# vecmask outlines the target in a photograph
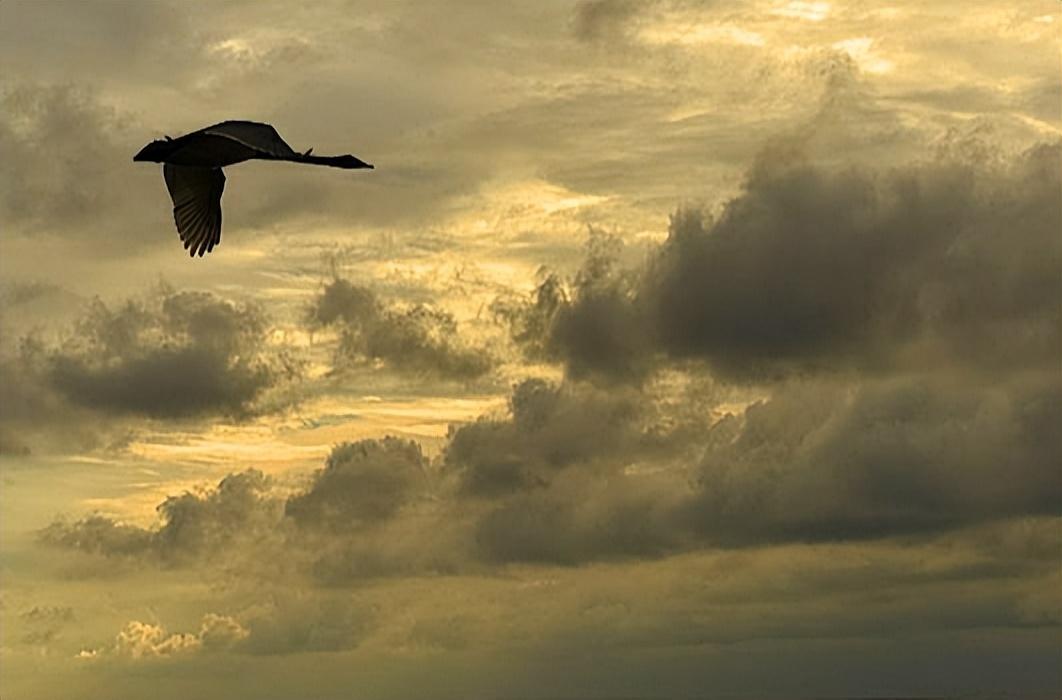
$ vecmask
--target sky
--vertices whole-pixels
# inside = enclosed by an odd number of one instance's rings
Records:
[[[1057,697],[1062,690],[1062,41],[1058,1],[956,2],[595,0],[530,2],[2,2],[0,6],[0,661],[0,694],[7,698],[328,698]],[[222,243],[202,259],[182,250],[159,165],[131,161],[143,144],[229,119],[270,122],[296,151],[356,155],[377,168],[358,172],[254,161],[226,168]]]

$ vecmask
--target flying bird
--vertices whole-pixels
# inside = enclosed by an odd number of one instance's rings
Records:
[[[312,148],[302,153],[295,152],[270,124],[247,121],[225,121],[176,138],[152,141],[135,155],[133,160],[163,163],[163,174],[173,205],[173,214],[177,230],[185,248],[191,256],[202,256],[220,242],[222,216],[220,203],[225,181],[222,167],[250,160],[286,161],[348,169],[371,169],[375,167],[352,155],[328,156],[312,156]]]

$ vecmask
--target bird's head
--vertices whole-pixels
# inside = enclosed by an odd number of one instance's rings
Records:
[[[352,155],[335,156],[335,165],[341,168],[348,169],[374,169],[373,165],[365,162]]]
[[[168,139],[166,140],[157,140],[153,141],[140,150],[133,158],[134,161],[163,162],[172,151],[172,140]]]

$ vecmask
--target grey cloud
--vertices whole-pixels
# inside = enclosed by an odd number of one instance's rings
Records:
[[[41,535],[46,543],[173,566],[245,556],[238,565],[251,572],[257,560],[280,558],[327,587],[380,577],[468,572],[514,562],[572,565],[595,560],[650,559],[703,548],[744,548],[795,542],[836,542],[922,537],[1014,519],[1057,516],[1062,450],[1055,427],[1062,421],[1062,385],[1051,372],[1033,370],[990,379],[970,369],[944,371],[861,377],[829,375],[775,383],[770,396],[712,424],[706,411],[688,411],[671,396],[662,404],[644,389],[527,380],[514,389],[507,417],[486,417],[452,430],[440,460],[430,465],[416,443],[395,438],[339,445],[308,485],[282,502],[255,472],[229,476],[216,489],[167,499],[159,508],[163,525],[150,531],[95,516],[71,525],[57,522]]]
[[[361,526],[371,526],[394,516],[400,508],[426,489],[427,462],[418,444],[412,441],[389,437],[382,440],[366,440],[336,446],[327,459],[325,467],[317,472],[310,487],[301,493],[289,498],[284,513],[300,525],[341,531]]]
[[[336,365],[381,361],[399,371],[458,380],[474,379],[488,372],[493,364],[485,350],[466,347],[456,339],[456,324],[450,315],[427,306],[418,305],[402,310],[384,303],[368,288],[354,285],[342,278],[335,278],[322,290],[309,313],[310,323],[318,327],[334,326],[342,333]]]
[[[84,551],[112,556],[140,556],[152,549],[152,533],[138,527],[119,523],[108,517],[99,515],[92,515],[73,523],[58,521],[41,531],[40,538],[43,543]]]
[[[643,379],[651,369],[652,343],[645,331],[645,319],[637,299],[637,279],[628,272],[617,269],[618,256],[621,244],[617,238],[591,228],[583,264],[572,280],[565,280],[555,273],[547,272],[528,299],[498,298],[492,306],[495,315],[508,325],[513,339],[530,359],[563,361],[570,377],[580,379],[602,375],[609,378],[634,380]]]
[[[394,575],[422,569],[452,567],[448,552],[437,561],[420,549],[420,543],[432,542],[431,530],[443,532],[433,513],[403,519],[405,510],[426,501],[430,494],[429,465],[417,442],[395,438],[339,444],[306,486],[283,498],[261,472],[251,469],[226,476],[214,488],[200,488],[167,498],[157,506],[160,522],[156,527],[139,527],[97,514],[72,522],[59,519],[39,533],[41,543],[151,566],[176,567],[223,564],[272,577],[295,566],[325,582]],[[418,543],[411,549],[402,543],[411,541]]]
[[[678,526],[673,510],[687,489],[681,478],[635,475],[615,472],[605,477],[567,473],[555,478],[548,489],[521,493],[489,510],[477,523],[475,531],[476,554],[481,560],[494,564],[513,562],[533,562],[564,565],[574,565],[591,561],[625,559],[653,559],[691,547],[692,538]]]
[[[336,594],[329,596],[281,596],[265,611],[252,617],[247,621],[248,637],[238,645],[238,650],[246,653],[267,655],[315,652],[337,652],[355,648],[372,629],[374,622],[373,611],[364,605],[359,605],[347,595]]]
[[[1043,145],[996,169],[971,168],[971,162],[939,163],[881,174],[850,169],[833,172],[801,164],[778,166],[766,159],[752,172],[745,193],[729,203],[718,220],[710,223],[688,213],[675,216],[669,238],[650,268],[644,295],[663,349],[678,357],[705,357],[716,371],[738,377],[770,376],[799,369],[821,370],[840,366],[881,367],[913,362],[932,365],[957,359],[989,368],[1015,362],[1051,363],[1060,337],[1056,300],[1062,293],[1062,281],[1051,272],[1062,260],[1062,244],[1055,233],[1062,225],[1062,202],[1058,197],[1059,147]]]
[[[90,651],[92,658],[108,657],[142,662],[205,653],[224,653],[270,655],[343,651],[355,648],[373,627],[372,611],[347,596],[333,595],[302,595],[282,594],[265,604],[259,604],[240,618],[214,613],[204,615],[197,630],[190,632],[171,632],[161,625],[132,620],[117,634],[112,645]]]
[[[255,308],[231,303],[208,293],[164,291],[160,296],[145,303],[131,301],[113,310],[97,300],[80,324],[74,337],[48,356],[46,380],[50,387],[74,404],[109,413],[175,418],[210,413],[238,414],[248,411],[251,403],[278,379],[274,369],[260,352],[266,322]]]
[[[153,529],[124,524],[102,515],[94,515],[72,523],[57,521],[40,532],[40,540],[47,544],[98,554],[155,562],[168,566],[177,566],[215,557],[229,557],[237,546],[259,543],[273,535],[282,513],[282,502],[270,494],[267,478],[255,469],[228,475],[214,489],[183,494],[167,498],[156,508],[162,520],[161,526]]]
[[[741,418],[728,418],[713,429],[719,434],[699,466],[699,494],[685,506],[685,516],[706,542],[727,545],[788,541],[853,540],[922,533],[1015,516],[1058,514],[1062,478],[1058,470],[1062,449],[1054,428],[1062,419],[1062,383],[1046,373],[999,383],[981,383],[964,376],[906,377],[851,385],[823,382],[799,383],[779,389],[770,400],[750,406]]]
[[[625,275],[607,270],[607,259],[591,251],[581,277],[570,284],[548,276],[528,301],[501,307],[518,341],[535,353],[564,362],[572,377],[643,378],[665,353],[673,359],[705,361],[716,375],[739,381],[773,380],[803,372],[831,372],[855,369],[876,372],[960,364],[992,371],[1057,363],[1062,327],[1057,299],[1062,297],[1062,279],[1055,273],[1062,264],[1062,207],[1059,144],[1041,144],[1015,157],[1004,156],[990,141],[960,136],[939,142],[935,159],[888,170],[811,163],[804,158],[800,142],[780,140],[761,153],[741,192],[713,220],[688,209],[673,215],[668,238],[646,265]]]
[[[608,466],[552,473],[550,482],[500,482],[490,508],[476,521],[476,554],[483,562],[540,562],[569,565],[601,559],[650,558],[699,548],[745,548],[791,542],[837,542],[924,536],[1011,519],[1059,515],[1061,445],[1054,428],[1062,419],[1062,388],[1056,376],[1038,373],[1001,382],[983,382],[965,374],[917,375],[885,379],[800,381],[777,386],[772,396],[716,423],[699,441],[705,452],[691,473],[656,459],[657,472],[639,473],[621,468],[639,453],[631,448],[610,456],[608,448],[598,447],[595,455]],[[483,446],[478,454],[485,464],[487,454],[507,454],[496,446]],[[534,462],[515,456],[508,475]]]
[[[677,447],[665,427],[652,424],[642,398],[628,392],[599,390],[587,385],[553,385],[540,379],[530,379],[515,387],[510,402],[510,417],[499,419],[483,418],[454,430],[445,449],[443,463],[445,470],[457,479],[461,491],[472,496],[496,497],[547,486],[557,473],[574,465],[663,454]]]
[[[183,292],[161,287],[144,296],[109,305],[97,299],[86,305],[51,292],[5,308],[5,318],[17,318],[17,325],[5,326],[7,346],[0,351],[0,379],[5,399],[0,404],[0,452],[23,454],[38,450],[55,452],[70,448],[87,449],[120,441],[131,421],[141,417],[188,418],[219,414],[240,417],[272,408],[263,403],[274,389],[301,372],[300,362],[283,348],[264,347],[267,321],[255,306],[237,304],[208,293]],[[42,325],[33,324],[32,310],[57,310],[55,318],[41,318]],[[67,326],[65,318],[76,318]]]
[[[39,341],[31,337],[24,338],[18,352],[12,356],[0,356],[0,384],[3,388],[3,399],[0,403],[0,454],[27,455],[41,444],[42,440],[52,448],[89,448],[100,444],[102,431],[90,427],[91,415],[89,411],[72,406],[48,386],[45,378],[47,371],[44,349]]]

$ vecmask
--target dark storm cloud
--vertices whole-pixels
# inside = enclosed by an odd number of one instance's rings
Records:
[[[0,404],[0,453],[26,454],[31,450],[58,451],[70,448],[87,449],[110,443],[136,418],[191,418],[215,415],[241,417],[273,408],[262,403],[268,392],[301,372],[297,358],[290,356],[285,349],[266,346],[267,320],[256,307],[229,301],[209,293],[176,291],[162,286],[144,296],[108,305],[97,298],[87,305],[49,291],[42,300],[30,286],[21,291],[31,299],[5,307],[5,318],[19,316],[21,320],[0,348],[0,377],[4,399]],[[55,318],[38,318],[52,323],[36,328],[28,312],[35,309],[55,312]],[[18,328],[32,328],[28,334],[18,335]],[[75,318],[67,327],[65,318]]]
[[[658,472],[634,473],[622,466],[645,459],[645,453],[607,433],[579,469],[533,471],[534,456],[521,454],[510,445],[478,442],[476,467],[494,477],[491,507],[479,518],[475,529],[476,557],[491,563],[522,561],[567,564],[606,559],[645,558],[706,547],[754,547],[790,542],[837,542],[926,535],[1013,518],[1060,515],[1057,495],[1062,489],[1062,444],[1055,428],[1062,420],[1062,384],[1055,375],[1043,372],[999,382],[984,382],[967,374],[919,375],[861,381],[815,380],[777,386],[771,397],[720,421],[694,441],[704,453],[690,475],[658,458],[647,460]],[[535,446],[547,452],[557,441],[541,434]],[[460,432],[451,441],[450,451],[465,437]],[[462,429],[475,436],[474,425]]]
[[[742,381],[773,380],[799,372],[870,371],[962,365],[995,371],[1016,364],[1042,366],[1058,361],[1062,323],[1057,299],[1062,298],[1062,237],[1060,146],[1044,144],[1007,159],[990,144],[970,138],[941,142],[937,159],[890,170],[818,165],[803,159],[800,143],[779,142],[762,153],[741,194],[729,201],[715,220],[689,210],[672,217],[669,237],[645,267],[626,276],[607,269],[607,259],[592,250],[583,272],[570,284],[548,276],[527,302],[501,307],[517,341],[539,355],[563,361],[572,376],[643,377],[659,352],[678,359],[704,360],[716,375]]]
[[[776,384],[770,396],[706,428],[710,416],[696,412],[684,417],[677,406],[650,406],[643,391],[526,380],[514,390],[508,416],[481,419],[455,429],[437,463],[429,464],[416,443],[393,438],[339,445],[306,487],[282,500],[255,471],[231,475],[216,488],[169,498],[159,506],[161,525],[149,530],[99,516],[50,526],[42,535],[44,542],[88,552],[171,566],[225,561],[251,573],[274,560],[329,587],[382,577],[469,572],[518,561],[570,565],[593,561],[656,557],[705,548],[743,548],[797,542],[843,542],[932,535],[1012,519],[1059,515],[1062,451],[1055,427],[1062,421],[1062,383],[1045,370],[987,381],[966,370],[862,379],[827,377]]]
[[[513,339],[530,359],[562,361],[572,378],[578,379],[603,375],[610,378],[634,380],[644,378],[651,368],[652,344],[645,331],[645,318],[639,307],[636,277],[618,269],[617,260],[620,242],[613,236],[591,229],[584,262],[572,280],[565,280],[555,273],[545,271],[539,284],[528,299],[498,298],[492,306],[495,316],[508,325]]]
[[[666,454],[678,445],[665,426],[653,424],[643,398],[632,392],[599,390],[587,385],[554,385],[539,379],[530,379],[516,386],[510,400],[510,415],[503,418],[483,418],[454,430],[445,449],[443,460],[444,468],[457,478],[463,494],[490,498],[546,487],[558,473],[572,466]]]
[[[324,584],[335,585],[375,577],[462,571],[482,563],[530,560],[572,563],[577,560],[658,553],[675,538],[645,518],[665,518],[670,501],[658,479],[624,477],[624,467],[649,460],[675,458],[687,448],[696,433],[672,415],[659,415],[634,392],[602,391],[590,385],[557,386],[531,379],[515,388],[507,418],[482,419],[453,430],[444,455],[432,465],[415,442],[394,438],[339,444],[306,486],[282,500],[260,473],[253,470],[228,476],[212,489],[203,489],[168,498],[159,505],[160,524],[152,529],[129,525],[99,514],[74,522],[58,521],[40,533],[43,543],[152,565],[179,566],[238,560],[249,571],[279,557]]]
[[[774,162],[768,152],[750,176],[744,193],[729,203],[714,223],[688,213],[675,216],[669,239],[651,265],[644,294],[661,347],[676,357],[704,357],[717,372],[736,377],[767,377],[799,370],[962,362],[993,369],[1007,363],[1049,363],[1057,358],[1062,280],[1055,272],[1062,260],[1059,146],[1043,145],[1006,164],[948,161],[883,173],[854,169],[831,171],[801,163]]]
[[[681,529],[672,511],[684,490],[682,479],[657,479],[651,476],[616,474],[588,476],[575,473],[563,474],[554,479],[549,488],[516,494],[488,511],[478,522],[475,529],[475,553],[479,560],[492,564],[523,562],[571,565],[592,561],[624,559],[651,559],[690,548],[692,538]]]
[[[46,379],[50,387],[74,404],[105,412],[173,418],[213,413],[237,414],[247,410],[251,402],[277,379],[273,369],[261,355],[266,322],[255,308],[227,301],[206,292],[165,292],[160,297],[146,302],[131,301],[112,310],[98,299],[78,327],[76,336],[48,356]]]
[[[336,365],[381,361],[398,371],[459,380],[473,379],[491,370],[492,360],[484,350],[465,347],[455,339],[457,327],[453,318],[447,313],[419,304],[407,309],[400,309],[380,301],[371,289],[355,285],[344,279],[336,278],[323,289],[310,310],[309,322],[316,327],[336,327],[341,335]]]
[[[822,382],[800,383],[782,388],[768,401],[750,406],[741,418],[727,418],[712,429],[717,434],[699,466],[698,494],[682,510],[707,543],[741,546],[784,541],[857,540],[934,531],[1014,516],[1060,514],[1057,495],[1062,487],[1062,446],[1055,427],[1062,421],[1062,384],[1053,374],[1043,373],[1002,383],[980,383],[967,376],[917,376],[870,382],[859,386]]]
[[[366,440],[338,445],[328,457],[324,468],[317,472],[310,487],[303,493],[293,496],[286,502],[285,513],[301,526],[339,530],[373,525],[394,516],[403,505],[425,491],[428,463],[418,444],[412,441],[389,437],[382,440]]]

